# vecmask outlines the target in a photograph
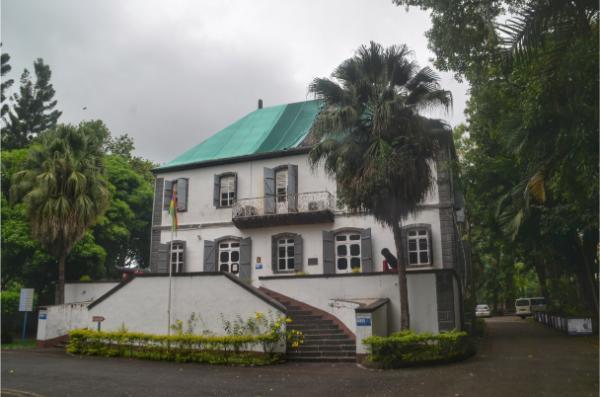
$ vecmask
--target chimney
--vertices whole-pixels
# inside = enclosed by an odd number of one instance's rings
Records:
[[[262,109],[263,107],[263,101],[262,99],[258,99],[258,109]]]

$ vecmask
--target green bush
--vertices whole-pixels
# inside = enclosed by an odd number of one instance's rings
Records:
[[[19,314],[18,309],[20,297],[20,293],[19,290],[7,290],[0,293],[1,299],[1,343],[11,343],[15,334],[17,333]]]
[[[457,331],[443,332],[439,334],[424,333],[418,334],[411,331],[401,331],[388,337],[372,336],[362,341],[369,346],[370,353],[368,358],[371,363],[384,368],[394,368],[454,361],[468,357],[474,353],[474,346],[466,332]]]
[[[161,360],[183,362],[194,362],[214,364],[259,365],[273,364],[282,360],[282,354],[273,352],[273,348],[280,340],[280,335],[270,333],[258,335],[232,335],[220,336],[192,335],[184,334],[169,336],[127,332],[101,332],[89,330],[73,330],[69,334],[68,352],[76,354],[93,355],[109,357],[130,357],[155,360]],[[264,352],[248,351],[254,347],[263,347]]]

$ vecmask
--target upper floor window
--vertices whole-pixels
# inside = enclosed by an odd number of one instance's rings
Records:
[[[220,181],[220,207],[228,207],[233,205],[235,201],[235,175],[228,175],[226,176],[221,176]]]
[[[173,242],[171,245],[171,273],[178,273],[183,272],[184,258],[184,252],[185,250],[184,243],[180,242]]]
[[[407,237],[408,265],[431,265],[430,238],[429,230],[425,228],[416,228],[408,231]]]
[[[361,270],[361,234],[358,232],[352,232],[348,233],[340,233],[335,236],[335,247],[336,273],[342,273],[357,272]]]
[[[225,174],[214,175],[213,205],[217,208],[225,208],[233,206],[235,204],[237,196],[237,175],[234,173],[223,173]]]
[[[168,210],[170,206],[171,201],[173,198],[173,191],[177,192],[175,195],[177,203],[177,211],[182,212],[187,211],[188,189],[188,185],[189,181],[188,178],[180,178],[173,180],[168,180],[164,182],[163,205],[163,210]]]
[[[287,198],[288,182],[288,168],[278,170],[275,174],[276,184],[276,199],[278,203],[286,202]]]

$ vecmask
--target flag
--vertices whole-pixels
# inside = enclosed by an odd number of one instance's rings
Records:
[[[172,231],[176,231],[177,227],[178,227],[177,210],[177,183],[175,182],[172,187],[172,194],[169,209],[169,214],[171,215],[172,221]]]

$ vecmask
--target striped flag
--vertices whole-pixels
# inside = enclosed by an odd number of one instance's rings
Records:
[[[177,210],[177,185],[176,181],[173,185],[172,190],[172,194],[169,209],[169,214],[171,215],[172,221],[172,231],[176,231],[177,227],[178,227]]]

